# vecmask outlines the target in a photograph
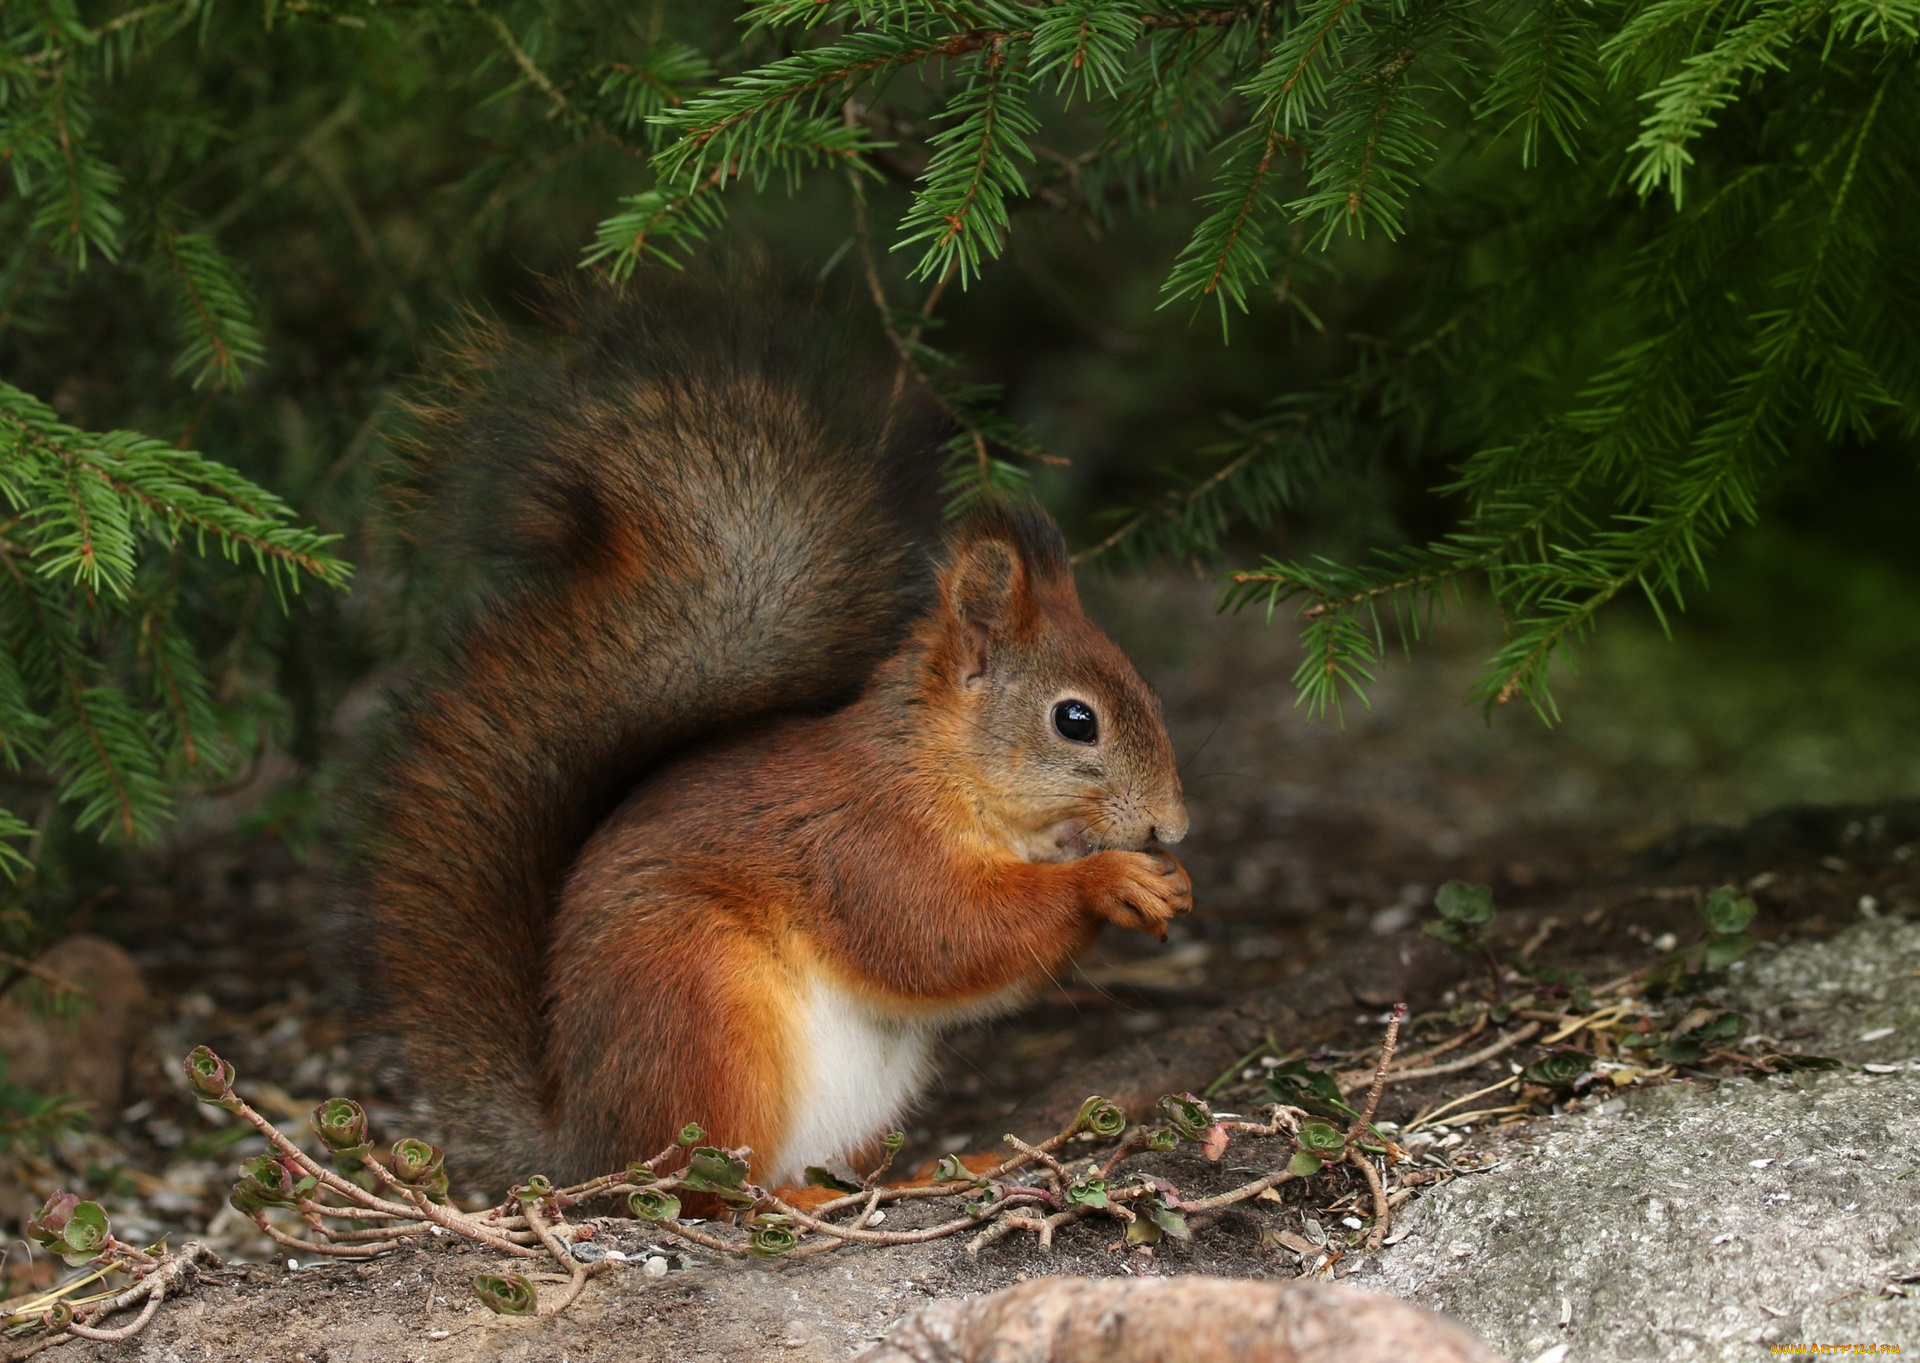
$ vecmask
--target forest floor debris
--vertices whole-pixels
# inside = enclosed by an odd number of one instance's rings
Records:
[[[1482,1175],[1437,1188],[1407,1212],[1394,1250],[1362,1266],[1353,1281],[1455,1316],[1516,1359],[1529,1360],[1564,1345],[1568,1361],[1747,1360],[1774,1346],[1840,1345],[1915,1347],[1920,1341],[1920,946],[1920,924],[1880,919],[1861,922],[1829,940],[1782,946],[1721,992],[1720,1003],[1789,1030],[1848,1065],[1845,1072],[1806,1071],[1714,1081],[1697,1077],[1621,1095],[1581,1113],[1505,1128],[1479,1142],[1490,1165]],[[1804,1006],[1810,982],[1819,1006]]]
[[[265,1337],[317,1359],[568,1357],[572,1359],[843,1359],[930,1298],[968,1297],[1046,1274],[1352,1279],[1448,1312],[1521,1361],[1567,1344],[1566,1359],[1748,1356],[1757,1343],[1823,1338],[1837,1330],[1913,1333],[1915,1301],[1904,1297],[1920,1251],[1920,1178],[1902,1178],[1920,1145],[1920,1025],[1911,977],[1920,964],[1920,924],[1877,909],[1837,935],[1767,941],[1685,1006],[1598,991],[1584,1014],[1547,1006],[1459,1017],[1463,991],[1409,1026],[1402,1063],[1411,1080],[1386,1086],[1383,1103],[1413,1161],[1391,1169],[1388,1195],[1405,1218],[1377,1256],[1364,1250],[1370,1194],[1363,1180],[1297,1180],[1226,1208],[1205,1234],[1144,1247],[1092,1224],[1063,1224],[1047,1251],[1028,1234],[968,1254],[964,1236],[766,1266],[675,1243],[646,1222],[595,1222],[594,1244],[621,1255],[564,1314],[531,1322],[494,1321],[470,1293],[473,1277],[513,1266],[447,1237],[373,1263],[317,1266],[303,1258],[236,1265],[159,1314],[142,1339],[109,1346],[105,1357],[247,1359]],[[1584,1094],[1513,1082],[1561,1031],[1600,1058],[1631,1036],[1685,1043],[1688,1017],[1739,1012],[1750,1029],[1714,1051],[1665,1061],[1618,1085],[1598,1063]],[[1141,1163],[1195,1200],[1230,1191],[1297,1154],[1297,1140],[1279,1130],[1235,1141],[1217,1164],[1193,1141]],[[1211,1101],[1221,1108],[1278,1087],[1304,1093],[1293,1058],[1261,1053],[1223,1075]],[[1354,1094],[1378,1047],[1323,1045],[1313,1055],[1320,1089]],[[1528,1110],[1450,1122],[1482,1105],[1440,1108],[1490,1084],[1532,1093]],[[1787,1044],[1845,1065],[1845,1072],[1772,1067]],[[1756,1264],[1780,1300],[1728,1301],[1755,1283]],[[931,1209],[901,1205],[887,1225],[911,1230]],[[1754,1238],[1784,1226],[1779,1252]],[[1692,906],[1635,892],[1635,902]]]

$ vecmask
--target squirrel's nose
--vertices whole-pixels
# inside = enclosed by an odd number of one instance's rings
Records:
[[[1155,839],[1164,844],[1177,844],[1185,837],[1189,829],[1189,817],[1183,802],[1174,805],[1172,809],[1164,812],[1157,818],[1152,831]]]

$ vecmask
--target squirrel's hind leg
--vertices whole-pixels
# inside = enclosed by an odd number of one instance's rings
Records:
[[[563,915],[552,956],[549,1059],[560,1143],[571,1152],[568,1175],[593,1176],[660,1152],[690,1122],[705,1130],[707,1144],[752,1148],[754,1178],[765,1181],[788,1119],[794,1003],[784,972],[768,957],[764,937],[740,929],[702,903],[680,912]]]

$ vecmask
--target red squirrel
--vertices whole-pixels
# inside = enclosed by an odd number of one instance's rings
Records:
[[[1082,612],[1060,533],[1033,504],[992,504],[943,533],[928,512],[938,447],[849,378],[845,356],[757,304],[655,286],[653,303],[585,297],[541,340],[478,323],[435,396],[419,405],[417,450],[434,484],[430,516],[488,560],[442,655],[396,697],[385,754],[371,790],[359,882],[387,1024],[450,1134],[449,1163],[471,1180],[582,1179],[658,1152],[690,1121],[722,1145],[752,1147],[757,1182],[797,1183],[806,1167],[871,1148],[917,1097],[940,1029],[1010,1007],[1065,969],[1107,921],[1158,935],[1192,904],[1188,876],[1163,850],[1187,831],[1181,784],[1157,700],[1122,653]]]

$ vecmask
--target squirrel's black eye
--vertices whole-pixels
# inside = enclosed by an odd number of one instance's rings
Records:
[[[1053,722],[1057,732],[1063,737],[1074,742],[1091,743],[1097,739],[1097,723],[1093,709],[1082,700],[1065,700],[1055,706],[1053,712]]]

